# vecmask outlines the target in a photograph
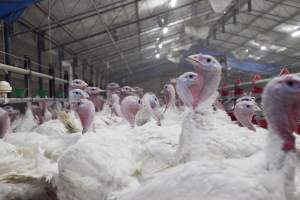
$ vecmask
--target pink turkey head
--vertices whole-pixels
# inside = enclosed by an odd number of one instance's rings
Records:
[[[163,92],[166,105],[166,108],[170,108],[168,107],[173,106],[175,105],[176,97],[176,92],[174,86],[171,84],[166,84],[163,89]]]
[[[201,76],[203,80],[203,84],[202,88],[198,88],[201,90],[201,96],[198,102],[198,103],[203,102],[210,98],[214,96],[212,95],[217,91],[221,78],[222,67],[220,63],[213,57],[209,55],[199,54],[195,54],[197,55],[192,55],[187,58],[186,60],[191,63],[194,67],[197,73]]]
[[[95,115],[95,108],[94,104],[90,101],[86,99],[80,99],[75,105],[75,110],[78,114],[83,128],[82,132],[83,134],[90,130],[93,124],[94,119]]]
[[[188,56],[186,60],[193,65],[197,73],[203,73],[204,71],[209,72],[221,72],[222,68],[222,67],[220,64],[213,56],[201,54],[197,54],[189,56]]]
[[[121,88],[121,92],[123,97],[130,96],[128,95],[133,95],[134,93],[133,87],[132,89],[130,86],[125,86]]]
[[[293,132],[296,132],[298,128],[297,121],[299,115],[300,105],[300,78],[295,75],[286,75],[281,77],[277,77],[271,80],[266,86],[263,93],[262,100],[263,108],[268,124],[269,129],[276,133],[282,138],[283,142],[283,150],[293,150],[295,147],[295,137],[293,136]]]
[[[98,95],[100,95],[101,91],[102,92],[104,91],[97,87],[87,87],[86,90],[87,94],[91,96]]]
[[[7,105],[8,106],[4,106],[3,109],[6,110],[10,118],[11,123],[12,122],[19,117],[20,113],[20,111],[15,109],[11,106]]]
[[[252,123],[252,119],[256,111],[260,110],[259,108],[254,101],[247,101],[243,100],[245,101],[238,101],[234,109],[234,114],[238,121],[245,127],[253,131],[256,131],[256,129]]]
[[[86,82],[80,79],[75,79],[71,81],[70,84],[70,90],[75,89],[80,89],[84,90],[88,85]]]
[[[121,108],[122,114],[125,119],[126,120],[130,123],[131,127],[134,127],[135,125],[135,116],[138,111],[142,108],[142,104],[141,99],[135,96],[128,96],[124,98],[121,104]]]
[[[69,98],[71,103],[75,103],[80,101],[80,99],[84,99],[89,98],[89,95],[84,91],[80,89],[74,89],[70,91]]]
[[[142,102],[145,107],[147,110],[155,120],[158,126],[161,126],[161,114],[158,109],[159,109],[159,101],[157,97],[152,93],[146,93],[142,99]]]
[[[203,85],[203,80],[201,76],[193,72],[186,72],[177,78],[176,87],[177,93],[180,98],[184,103],[187,106],[195,108],[198,104],[200,99],[201,99],[201,89]]]

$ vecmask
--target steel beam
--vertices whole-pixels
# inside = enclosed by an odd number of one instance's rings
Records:
[[[293,18],[299,15],[300,13],[300,11],[298,11],[296,12],[287,18],[281,20],[276,23],[270,27],[269,26],[268,30],[261,32],[257,34],[252,38],[242,43],[240,46],[241,47],[248,43],[249,41],[254,40],[258,37],[258,35],[262,34],[266,35],[271,32],[272,32],[275,27],[281,24],[286,22],[287,21],[291,18]],[[268,10],[270,11],[275,8],[280,4],[280,0],[279,2],[273,4],[272,9]],[[249,23],[251,24],[255,23],[253,22],[254,23]]]
[[[157,25],[153,26],[144,28],[147,30],[139,33],[141,34],[139,34],[136,32],[134,32],[123,38],[122,38],[118,41],[119,43],[125,41],[138,37],[140,37],[143,35],[145,35],[153,32],[158,28]],[[75,52],[79,55],[84,55],[90,53],[90,52],[98,50],[99,48],[103,49],[111,46],[111,42],[106,42],[104,43],[98,44],[94,46],[90,47],[86,49],[80,49],[77,51]],[[188,15],[186,16],[184,16],[177,20],[177,17],[175,20],[177,21],[169,22],[168,28],[169,27],[170,29],[170,27],[183,23],[187,20],[191,19],[194,16]],[[207,12],[208,13],[201,14],[201,16],[210,14]],[[152,31],[153,29],[154,31]]]
[[[199,2],[199,0],[196,0],[198,1],[193,1],[174,8],[172,9],[167,9],[158,13],[154,14],[151,15],[146,17],[140,18],[140,20],[134,20],[130,22],[109,27],[109,30],[119,29],[127,26],[135,24],[139,22],[151,19],[157,17],[158,15],[162,15],[167,14],[186,7],[191,5],[194,3]],[[104,34],[105,34],[108,32],[105,30],[99,32],[91,34],[92,35],[85,36],[78,38],[75,40],[70,41],[57,45],[54,46],[53,49],[63,46],[67,46],[77,42],[91,38]],[[200,1],[204,1],[202,0],[200,0]]]
[[[49,13],[46,9],[42,7],[37,4],[34,5],[42,12],[40,13],[42,13],[46,16],[44,17],[48,17],[49,16],[51,21],[55,21],[53,22],[55,23],[64,30],[67,34],[68,35],[73,39],[75,39],[70,31],[66,28],[62,26],[58,23],[55,22],[57,20],[55,16],[52,14],[53,15],[49,15]],[[53,28],[50,24],[51,30],[53,30]],[[45,29],[44,31],[46,31]]]
[[[61,19],[55,20],[49,24],[53,27],[51,28],[54,29],[65,26],[78,21],[93,17],[97,16],[97,11],[96,13],[94,9],[90,9],[88,10],[71,16]],[[124,1],[125,0],[120,0],[103,6],[98,9],[103,9],[108,8],[108,9],[101,11],[101,15],[102,14],[113,11],[117,9],[121,8],[125,6],[131,5],[135,3],[135,1],[127,3],[122,4],[117,6],[114,6],[115,5],[119,3],[123,3]],[[46,30],[48,26],[48,24],[44,24],[46,25],[36,26],[38,27],[32,27],[30,30],[26,31],[19,32],[14,35],[17,35],[24,34],[33,31],[37,31]],[[110,8],[111,6],[113,6],[115,7]]]
[[[257,20],[259,19],[259,17],[263,16],[262,14],[255,17],[255,18],[251,20],[248,24],[251,25]],[[266,12],[269,12],[275,8],[279,5],[280,1],[270,7]],[[249,39],[248,41],[247,41],[240,46],[241,47],[250,41]],[[233,37],[229,37],[228,40],[231,40],[232,38]],[[244,30],[242,30],[237,33],[239,34]],[[218,47],[217,45],[217,48],[221,46],[220,44]]]
[[[141,34],[140,20],[139,13],[138,2],[140,1],[136,0],[135,3],[135,15],[138,22],[137,22],[138,38],[139,50],[141,50],[141,39],[140,32]]]
[[[104,26],[105,30],[109,37],[111,41],[124,63],[129,72],[131,73],[131,71],[128,64],[126,59],[125,58],[121,48],[119,47],[111,33],[111,29],[110,31],[109,28],[107,24],[103,21],[102,16],[99,11],[97,6],[94,0],[90,0],[92,3],[98,15],[98,17],[101,22]]]
[[[124,53],[130,51],[134,50],[139,49],[140,46],[138,45],[131,47],[123,50]],[[151,44],[156,43],[156,39],[152,40],[141,45],[141,47],[143,47]],[[165,39],[174,37],[175,36],[179,35],[183,32],[176,32],[176,33],[169,35],[163,38],[165,38]],[[101,60],[106,60],[110,58],[115,56],[115,54],[109,54],[101,58]],[[99,61],[99,59],[93,59],[95,60],[90,61],[94,63],[95,61]]]
[[[221,17],[211,26],[210,33],[207,38],[208,41],[212,36],[213,38],[213,32],[221,28],[222,32],[225,32],[225,28],[224,25],[230,20],[234,13],[234,11],[242,7],[248,3],[248,0],[236,0],[231,7],[227,10],[225,14]]]
[[[28,21],[22,18],[20,18],[17,22],[22,25],[28,29],[32,29],[30,28],[34,26]],[[50,43],[51,41],[54,45],[58,45],[58,43],[55,39],[44,36],[44,39],[47,39]],[[74,54],[73,50],[66,48],[65,47],[66,52],[67,52],[72,55],[74,55]],[[36,31],[32,31],[36,34],[40,33],[37,31]],[[49,50],[48,48],[47,50]]]

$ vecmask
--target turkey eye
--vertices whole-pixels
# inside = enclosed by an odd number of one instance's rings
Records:
[[[207,58],[206,60],[209,64],[211,62],[211,58]]]
[[[248,108],[250,108],[250,105],[245,106]]]
[[[292,87],[294,83],[293,81],[289,81],[288,80],[287,85]]]
[[[138,100],[138,103],[141,104],[141,100]]]
[[[195,75],[189,75],[189,77],[191,80],[194,76]]]

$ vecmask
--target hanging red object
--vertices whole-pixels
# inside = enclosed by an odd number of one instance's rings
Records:
[[[221,90],[220,94],[222,97],[226,97],[229,96],[229,91],[228,91],[224,88],[228,86],[228,84],[226,83],[224,83],[221,88]]]
[[[244,92],[242,88],[240,87],[239,86],[240,82],[241,84],[241,80],[239,79],[237,79],[235,83],[234,95],[236,96],[240,96],[243,95]]]
[[[261,127],[266,129],[267,128],[268,128],[266,119],[262,118],[262,119],[257,120],[257,124]]]
[[[252,88],[251,90],[252,94],[261,94],[263,92],[263,88],[256,86],[256,82],[262,79],[261,75],[257,74],[255,74],[252,78]]]

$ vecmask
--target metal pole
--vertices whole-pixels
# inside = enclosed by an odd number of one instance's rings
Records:
[[[42,73],[42,52],[44,48],[44,32],[42,33],[38,33],[37,36],[37,55],[38,65],[39,63],[38,68],[38,72],[41,73]],[[43,80],[40,76],[39,81],[39,90],[43,90]]]
[[[11,63],[10,54],[9,56],[11,49],[11,40],[10,33],[12,28],[12,24],[10,23],[4,22],[3,25],[3,33],[4,43],[4,47],[5,57],[4,55],[5,60],[5,64],[10,65]],[[11,83],[11,72],[8,71],[6,75],[5,76],[6,81],[10,83]]]
[[[29,76],[30,75],[26,74],[24,76],[24,85],[27,90],[26,94],[28,95],[26,95],[28,98],[29,94],[29,86],[30,88],[29,81]],[[29,57],[26,55],[24,55],[24,69],[28,70],[29,68]]]
[[[90,85],[94,86],[94,65],[91,65],[90,68],[90,74],[89,81],[90,79],[89,83],[90,81]]]
[[[86,81],[85,76],[86,67],[88,64],[86,60],[83,60],[82,65],[82,80]]]
[[[67,98],[68,98],[68,93],[69,85],[70,84],[66,83],[64,85],[64,97]],[[65,80],[69,80],[69,76],[68,71],[65,70],[64,73],[64,78]]]
[[[55,93],[55,79],[50,79],[49,82],[49,97],[54,97]],[[55,76],[55,72],[54,68],[52,64],[49,64],[49,75],[52,75],[53,77]]]
[[[36,77],[40,77],[46,79],[51,79],[49,80],[53,79],[53,76],[50,76],[50,75],[37,72],[33,71],[27,70],[26,69],[13,66],[1,63],[0,64],[0,69],[7,71],[16,73],[25,75],[26,74],[30,74],[30,72],[32,76]],[[63,83],[67,82],[67,81],[60,78],[55,77],[55,81],[56,80],[60,82],[64,82]]]
[[[77,56],[74,56],[73,59],[72,68],[72,72],[74,79],[76,77],[77,79],[76,70],[77,66],[78,68],[78,60]]]
[[[62,61],[63,63],[64,57],[64,51],[63,47],[61,48],[59,48],[58,51],[58,55],[59,71],[59,76],[57,77],[63,78]],[[59,86],[59,90],[62,91],[63,89],[63,85],[60,84]]]

